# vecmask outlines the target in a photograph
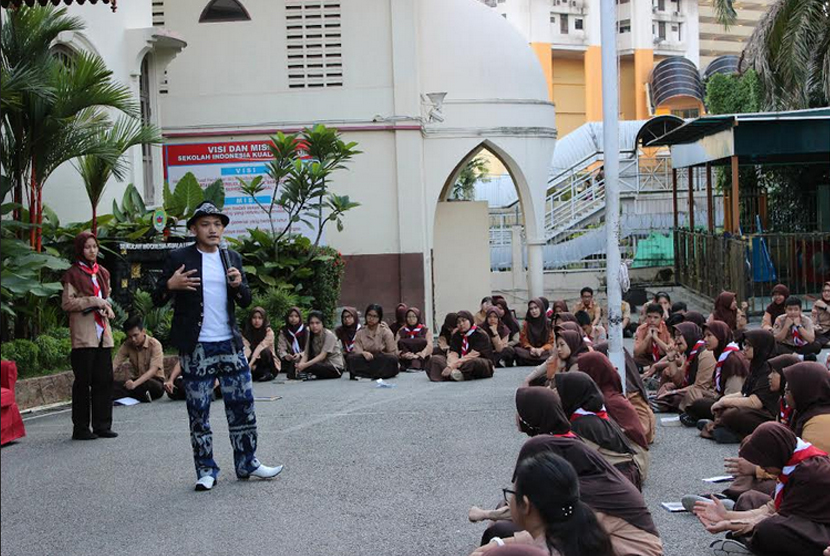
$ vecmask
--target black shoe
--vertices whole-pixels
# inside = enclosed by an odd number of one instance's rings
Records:
[[[695,424],[698,430],[703,431],[706,426],[713,422],[712,420],[708,419],[699,419]]]
[[[803,361],[816,362],[817,360],[817,356],[814,354],[806,354],[803,359],[805,360]]]
[[[98,435],[86,429],[80,429],[82,430],[77,430],[73,432],[72,439],[75,440],[93,440],[98,438]]]
[[[679,419],[682,424],[687,427],[693,427],[697,425],[697,420],[691,416],[685,413],[680,413]]]
[[[712,435],[717,444],[739,444],[742,440],[742,438],[729,429],[719,426],[712,431]]]
[[[351,372],[349,372],[349,380],[357,381],[358,380],[357,376],[356,376]]]
[[[105,438],[114,438],[118,437],[118,433],[115,432],[111,430],[99,430],[94,432],[98,436],[96,437]]]

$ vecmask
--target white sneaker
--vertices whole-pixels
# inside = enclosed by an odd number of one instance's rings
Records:
[[[214,487],[215,483],[215,478],[210,475],[201,477],[196,483],[195,488],[196,491],[209,491]]]
[[[451,376],[452,380],[457,381],[463,381],[464,379],[463,373],[460,370],[456,369],[451,372]]]
[[[710,548],[715,556],[735,556],[742,555],[751,556],[754,554],[745,545],[737,541],[730,539],[712,541]]]
[[[260,466],[256,469],[247,477],[240,479],[246,480],[250,477],[256,477],[262,479],[270,479],[275,477],[280,474],[284,467],[281,465],[275,467],[271,467],[260,464]]]

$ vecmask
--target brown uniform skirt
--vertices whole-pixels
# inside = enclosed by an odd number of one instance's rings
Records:
[[[428,343],[425,338],[406,338],[398,340],[399,358],[399,363],[401,370],[425,370],[429,365],[430,355],[423,359],[419,358],[413,359],[406,359],[400,356],[406,353],[419,353],[425,349]]]
[[[513,349],[515,350],[516,364],[519,366],[536,366],[545,362],[551,354],[551,351],[546,351],[539,357],[532,356],[529,350],[523,347],[517,346]]]
[[[458,368],[464,376],[464,380],[472,380],[492,377],[494,373],[492,360],[484,358],[477,358],[464,363]],[[447,359],[442,356],[434,355],[431,359],[427,372],[429,380],[434,382],[451,381],[450,377],[443,377],[442,372],[447,366]]]

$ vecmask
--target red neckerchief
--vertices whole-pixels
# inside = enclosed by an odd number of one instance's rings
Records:
[[[550,435],[554,437],[565,438],[578,438],[578,436],[574,433],[571,431],[566,432],[568,433],[560,434],[556,434]]]
[[[552,308],[549,308],[545,313],[547,318],[549,319],[553,317],[554,313]]]
[[[589,336],[585,335],[583,337],[583,342],[588,345],[593,345],[593,341],[592,340]]]
[[[352,337],[351,341],[345,343],[345,349],[347,353],[352,353],[354,349],[357,331],[358,332],[362,327],[359,322],[355,330],[355,334]]]
[[[687,359],[685,372],[684,377],[684,385],[687,386],[690,384],[690,371],[691,365],[694,361],[701,350],[705,348],[705,342],[702,340],[698,340],[694,346]]]
[[[86,263],[79,261],[78,260],[77,265],[82,271],[90,276],[93,286],[93,292],[95,297],[101,297],[101,288],[98,281],[98,274],[100,270],[99,266],[97,262],[90,266]],[[106,325],[106,322],[103,316],[101,315],[99,310],[92,311],[96,323],[100,328],[105,329]]]
[[[740,351],[739,345],[731,341],[726,347],[722,353],[718,358],[716,365],[715,378],[715,388],[718,393],[722,393],[721,382],[721,374],[722,368],[726,360],[731,353]]]
[[[653,360],[654,362],[658,362],[661,359],[660,348],[653,337],[651,343],[651,348]]]
[[[778,477],[778,481],[775,488],[775,494],[774,499],[776,511],[780,508],[784,495],[784,489],[792,472],[796,469],[801,462],[814,457],[827,456],[827,453],[802,440],[801,438],[797,438],[797,444],[792,456]]]
[[[424,329],[424,325],[419,324],[413,329],[411,329],[407,326],[401,327],[400,331],[407,335],[409,339],[413,339],[417,337],[420,332]]]
[[[469,338],[472,334],[478,330],[478,327],[474,324],[467,333],[463,334],[462,341],[461,351],[462,351],[461,355],[462,357],[466,356],[469,351],[470,351]]]
[[[802,346],[807,345],[807,341],[803,339],[797,325],[793,324],[791,328],[791,332],[793,337],[793,344],[798,347]]]
[[[790,420],[793,412],[793,408],[789,407],[786,401],[784,396],[781,396],[779,403],[779,422],[785,425],[789,425]]]
[[[603,405],[601,410],[597,412],[588,411],[582,408],[579,408],[574,411],[570,418],[571,423],[572,422],[581,417],[587,415],[594,415],[604,420],[608,420],[608,415],[605,406]]]

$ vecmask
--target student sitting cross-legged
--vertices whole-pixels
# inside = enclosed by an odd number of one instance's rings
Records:
[[[321,379],[340,378],[345,366],[339,342],[334,333],[326,328],[323,323],[323,314],[319,311],[310,311],[307,322],[309,331],[308,339],[300,361],[296,364],[296,371],[300,377]]]
[[[353,352],[347,356],[350,377],[353,381],[361,377],[372,378],[374,379],[395,377],[399,373],[398,356],[394,335],[387,324],[382,321],[383,311],[381,305],[371,304],[365,310],[365,326],[358,331],[355,337],[355,346]]]
[[[161,343],[146,333],[142,319],[136,316],[128,319],[125,323],[123,329],[127,338],[121,346],[113,363],[115,370],[128,361],[130,365],[129,373],[130,377],[127,381],[115,381],[113,387],[113,399],[128,397],[144,402],[150,402],[163,396],[165,378],[163,364],[164,355]]]
[[[398,331],[396,337],[399,356],[399,362],[401,370],[409,372],[421,371],[426,369],[433,351],[432,333],[422,322],[421,311],[415,307],[409,307],[406,312],[405,323]]]
[[[457,315],[457,328],[450,341],[449,352],[447,357],[436,355],[432,357],[429,367],[428,376],[431,381],[461,381],[493,377],[493,367],[491,341],[487,334],[474,324],[474,316],[468,311],[459,311]]]
[[[802,302],[798,297],[790,296],[785,303],[785,313],[776,319],[773,326],[773,332],[777,345],[777,354],[794,353],[809,361],[816,361],[816,355],[821,351],[822,347],[816,340],[816,333],[812,319],[802,313]]]

